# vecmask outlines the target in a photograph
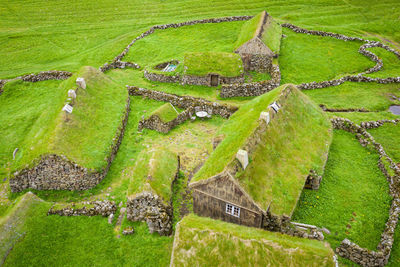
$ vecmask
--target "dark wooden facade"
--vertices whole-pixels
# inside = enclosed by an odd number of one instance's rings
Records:
[[[228,173],[224,172],[223,173],[203,181],[195,182],[191,186],[193,197],[193,209],[196,214],[242,225],[254,227],[262,227],[263,214],[264,214],[263,210],[257,205],[254,202],[233,178]],[[240,212],[239,216],[235,216],[226,212],[226,208],[227,204],[240,208]]]

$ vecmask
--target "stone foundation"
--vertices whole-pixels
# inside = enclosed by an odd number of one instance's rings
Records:
[[[216,102],[211,102],[204,99],[190,96],[180,96],[159,91],[151,90],[146,89],[132,86],[127,86],[128,91],[130,95],[147,97],[147,98],[170,103],[174,106],[184,109],[192,108],[196,107],[200,107],[201,110],[205,110],[209,113],[219,115],[224,118],[229,118],[233,113],[237,111],[238,107],[225,104],[220,104]]]
[[[125,111],[120,125],[117,130],[116,135],[113,140],[110,150],[110,154],[106,159],[106,167],[99,171],[89,170],[67,159],[66,157],[52,154],[48,155],[43,155],[37,164],[33,167],[28,168],[18,172],[14,173],[14,177],[10,179],[10,188],[12,192],[19,192],[29,188],[40,190],[62,190],[77,191],[86,190],[95,187],[107,174],[111,164],[120,146],[125,130],[130,110],[130,98],[128,95]]]
[[[278,65],[272,65],[270,70],[271,76],[271,80],[263,81],[259,82],[247,83],[227,85],[223,85],[221,88],[220,97],[224,98],[235,97],[259,96],[274,89],[280,85],[281,77],[280,70]]]
[[[177,83],[181,81],[181,77],[177,74],[178,75],[168,75],[157,73],[149,72],[146,70],[144,70],[144,76],[147,80],[160,82],[169,83]]]
[[[96,201],[83,203],[84,206],[81,208],[76,208],[75,203],[61,209],[55,209],[54,206],[48,211],[47,215],[73,216],[81,216],[79,215],[88,216],[93,216],[100,215],[104,217],[107,217],[111,215],[116,213],[117,207],[113,201],[109,201],[105,200],[106,201]]]
[[[133,197],[128,197],[127,208],[127,219],[131,221],[145,221],[149,228],[150,233],[158,232],[161,235],[170,235],[172,231],[172,217],[173,211],[171,206],[167,205],[156,195],[154,195],[150,192],[143,192]]]
[[[130,62],[125,62],[121,61],[117,60],[119,61],[114,61],[111,63],[106,63],[101,67],[98,69],[102,72],[109,71],[107,70],[114,69],[123,69],[127,68],[138,69],[141,67],[138,64]]]

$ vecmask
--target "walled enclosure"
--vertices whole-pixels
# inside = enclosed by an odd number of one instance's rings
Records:
[[[123,138],[130,110],[130,97],[128,96],[125,107],[125,113],[114,138],[111,147],[111,151],[109,155],[106,159],[106,167],[99,172],[95,172],[81,166],[67,159],[65,156],[52,154],[48,155],[43,155],[39,161],[35,166],[14,173],[14,177],[10,179],[10,187],[12,192],[19,192],[29,188],[40,190],[61,190],[78,191],[90,189],[97,185],[107,174],[113,160],[118,150]]]
[[[398,221],[400,210],[400,169],[386,153],[381,144],[377,143],[371,135],[366,130],[347,119],[339,118],[333,118],[331,121],[335,129],[341,129],[355,134],[361,145],[375,150],[379,155],[378,166],[386,178],[389,184],[390,193],[393,198],[392,204],[389,213],[389,217],[379,243],[377,247],[377,251],[371,251],[361,247],[345,238],[335,252],[339,255],[363,266],[385,266],[389,259],[394,240],[394,234]],[[369,125],[369,121],[363,125]]]

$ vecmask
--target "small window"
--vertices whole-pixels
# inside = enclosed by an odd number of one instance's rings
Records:
[[[240,208],[230,204],[226,204],[226,213],[230,214],[231,215],[236,217],[240,217]]]

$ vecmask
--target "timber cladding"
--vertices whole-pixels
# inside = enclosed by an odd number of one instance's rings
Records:
[[[191,184],[193,200],[193,209],[196,214],[233,223],[255,227],[262,227],[263,210],[251,199],[234,179],[226,171],[209,179]],[[227,203],[240,209],[238,216],[235,216],[226,212]]]

